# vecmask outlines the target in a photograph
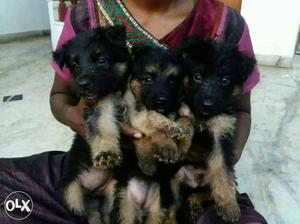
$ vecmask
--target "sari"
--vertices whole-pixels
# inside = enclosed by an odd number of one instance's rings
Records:
[[[226,41],[237,44],[240,50],[254,57],[254,55],[248,28],[246,23],[239,13],[219,2],[214,0],[199,0],[190,14],[187,18],[163,38],[158,40],[143,28],[133,17],[120,0],[81,0],[76,6],[67,12],[63,30],[58,43],[57,49],[80,32],[99,26],[115,25],[122,24],[126,27],[127,35],[127,42],[128,46],[137,45],[144,45],[155,46],[165,48],[177,48],[186,37],[198,35],[208,38],[214,38],[220,41]],[[33,203],[33,208],[32,212],[28,218],[24,220],[24,223],[36,224],[87,224],[87,219],[83,216],[77,216],[69,211],[63,204],[62,199],[62,193],[57,187],[60,179],[66,172],[68,165],[69,154],[67,152],[51,151],[23,158],[0,159],[0,223],[15,223],[16,221],[8,217],[4,210],[4,202],[6,197],[11,193],[15,191],[23,191],[31,196]],[[241,217],[237,223],[240,224],[264,224],[268,222],[255,210],[253,205],[247,194],[238,194],[238,200],[241,210]],[[227,223],[217,215],[213,205],[209,205],[205,209],[202,215],[199,217],[198,224],[223,224]],[[259,81],[259,71],[256,67],[251,75],[244,85],[243,89],[243,93],[249,93]],[[52,65],[56,73],[65,80],[70,80],[71,76],[70,72],[65,66],[62,70],[53,60]]]

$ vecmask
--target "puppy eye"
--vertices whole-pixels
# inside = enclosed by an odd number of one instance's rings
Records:
[[[230,80],[229,76],[223,76],[222,79],[222,85],[224,86],[228,86],[230,84]]]
[[[195,82],[200,83],[202,82],[202,78],[200,74],[201,73],[197,73],[193,75],[195,76],[193,77]]]
[[[145,77],[142,81],[142,83],[148,85],[152,84],[153,80],[151,76],[149,76]]]
[[[74,69],[78,69],[79,67],[78,63],[75,61],[72,62],[72,66]]]
[[[106,59],[104,57],[100,56],[97,60],[97,64],[102,65],[106,63]]]
[[[175,79],[174,78],[170,78],[169,80],[169,84],[174,85],[175,83]]]

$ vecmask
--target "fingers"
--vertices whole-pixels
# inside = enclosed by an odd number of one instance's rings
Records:
[[[121,125],[121,132],[125,135],[129,137],[136,138],[134,139],[138,139],[142,138],[143,134],[138,130],[134,128],[128,124],[125,124],[125,123]]]
[[[83,117],[83,112],[81,106],[67,106],[65,110],[65,115],[66,125],[68,125],[73,131],[78,133],[79,134],[84,138],[86,138],[85,123],[85,121]]]

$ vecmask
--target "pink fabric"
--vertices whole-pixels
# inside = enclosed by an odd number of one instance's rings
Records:
[[[192,15],[182,24],[160,41],[166,44],[173,48],[178,47],[183,39],[187,36],[191,36],[200,35],[206,37],[208,37],[211,32],[216,16],[216,10],[215,10],[218,6],[218,1],[201,0],[195,9]],[[60,37],[57,47],[57,49],[73,37],[76,35],[72,27],[70,16],[70,9],[67,13],[63,30]],[[247,24],[245,24],[244,31],[242,36],[238,44],[240,50],[254,57],[254,54],[250,37],[249,30]],[[260,79],[260,74],[257,65],[253,72],[244,85],[243,90],[243,94],[249,93],[256,85]],[[223,10],[220,24],[217,30],[217,38],[221,40],[222,33],[226,26],[226,22],[228,11],[228,7],[225,6]],[[57,64],[52,60],[52,66],[57,74],[61,77],[66,80],[70,80],[71,76],[70,71],[65,67],[61,70]],[[92,28],[96,26],[93,1],[91,0],[87,0],[88,6],[89,22]]]
[[[221,39],[221,38],[225,25],[227,15],[228,11],[228,7],[224,7],[222,14],[221,20],[216,34],[216,38],[219,42]]]
[[[89,0],[87,1],[88,7],[89,21],[92,28],[95,28],[96,27],[96,23],[94,14],[93,1],[89,1]]]
[[[161,42],[166,44],[172,48],[178,48],[182,42],[186,37],[197,36],[201,36],[205,38],[209,38],[213,29],[217,15],[217,10],[216,10],[219,6],[219,2],[215,0],[200,0],[191,14],[188,18],[171,32],[164,37]]]
[[[243,34],[239,42],[239,49],[243,52],[249,55],[254,57],[254,53],[250,36],[249,30],[247,24],[245,24],[245,26]],[[258,66],[256,65],[252,73],[248,79],[245,83],[243,87],[243,93],[241,94],[245,94],[248,93],[256,86],[260,79],[260,73],[258,69]]]
[[[64,44],[75,36],[75,33],[72,26],[70,16],[70,10],[68,10],[65,17],[64,26],[58,42],[56,49],[58,49]],[[71,74],[69,70],[65,65],[61,70],[59,66],[53,59],[51,63],[51,64],[53,68],[58,75],[65,80],[70,80],[71,78]]]

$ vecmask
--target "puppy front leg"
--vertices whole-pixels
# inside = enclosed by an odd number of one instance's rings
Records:
[[[187,117],[182,119],[178,123],[172,121],[166,117],[154,111],[149,111],[148,114],[149,125],[158,131],[151,134],[153,144],[155,145],[156,150],[155,155],[159,161],[167,163],[173,163],[183,158],[185,153],[188,149],[190,145],[188,144],[191,138],[190,130],[186,128],[190,127]],[[176,144],[175,140],[180,140],[180,147]]]
[[[176,215],[177,209],[175,205],[172,205],[171,207],[167,209],[166,215],[164,215],[162,223],[165,224],[175,224],[177,223],[176,219]]]
[[[204,203],[212,200],[211,193],[212,192],[208,192],[204,191],[205,192],[200,192],[191,194],[186,200],[187,200],[189,214],[187,214],[189,219],[190,223],[197,223],[197,221],[201,215],[204,211],[204,206],[203,208]]]
[[[108,98],[103,100],[98,103],[97,108],[99,112],[92,116],[87,120],[88,134],[88,141],[90,145],[91,149],[91,153],[94,166],[104,170],[112,168],[121,164],[122,158],[119,142],[120,135],[118,126],[116,118],[116,110],[113,98],[107,97]]]
[[[176,138],[177,139],[182,138],[189,134],[188,130],[184,129],[186,128],[181,127],[175,122],[166,117],[165,116],[154,111],[149,111],[148,113],[148,117],[149,123],[152,127],[158,130],[164,130],[167,135],[172,138]]]
[[[184,128],[186,131],[186,135],[180,139],[178,141],[178,148],[186,155],[190,147],[191,147],[193,135],[194,133],[194,121],[195,119],[192,113],[189,108],[186,104],[182,104],[182,105],[179,112],[180,116],[180,117],[176,122],[179,126]]]
[[[64,191],[64,200],[69,209],[75,213],[77,215],[83,215],[84,213],[84,196],[83,189],[80,184],[78,180],[75,180],[73,181],[67,185]]]
[[[138,160],[138,164],[144,174],[151,176],[152,175],[156,172],[157,168],[156,160],[154,156],[155,152],[154,151],[154,147],[151,136],[144,136],[143,138],[134,141],[136,152],[136,153]]]
[[[85,208],[86,214],[88,221],[89,224],[103,224],[105,223],[100,210],[101,206],[101,202],[95,198],[87,198],[86,196],[85,203]]]
[[[120,224],[127,224],[142,223],[142,212],[138,205],[134,200],[131,195],[128,188],[126,189],[122,189],[120,193],[120,199],[119,218]]]
[[[157,131],[151,134],[151,141],[154,147],[154,151],[152,156],[158,159],[158,161],[166,163],[174,163],[182,158],[182,153],[179,149],[175,141],[170,137],[165,134],[165,132],[161,131]]]
[[[149,209],[149,213],[146,220],[145,224],[162,224],[163,222],[163,213],[161,209],[160,202],[160,197],[157,197]]]
[[[236,193],[236,185],[233,173],[230,172],[226,167],[222,151],[219,149],[215,149],[212,154],[208,162],[209,168],[209,183],[211,187],[212,193],[212,198],[214,199],[216,206],[218,215],[220,215],[225,221],[229,221],[234,222],[238,220],[240,216],[240,210],[239,206],[237,202]]]

